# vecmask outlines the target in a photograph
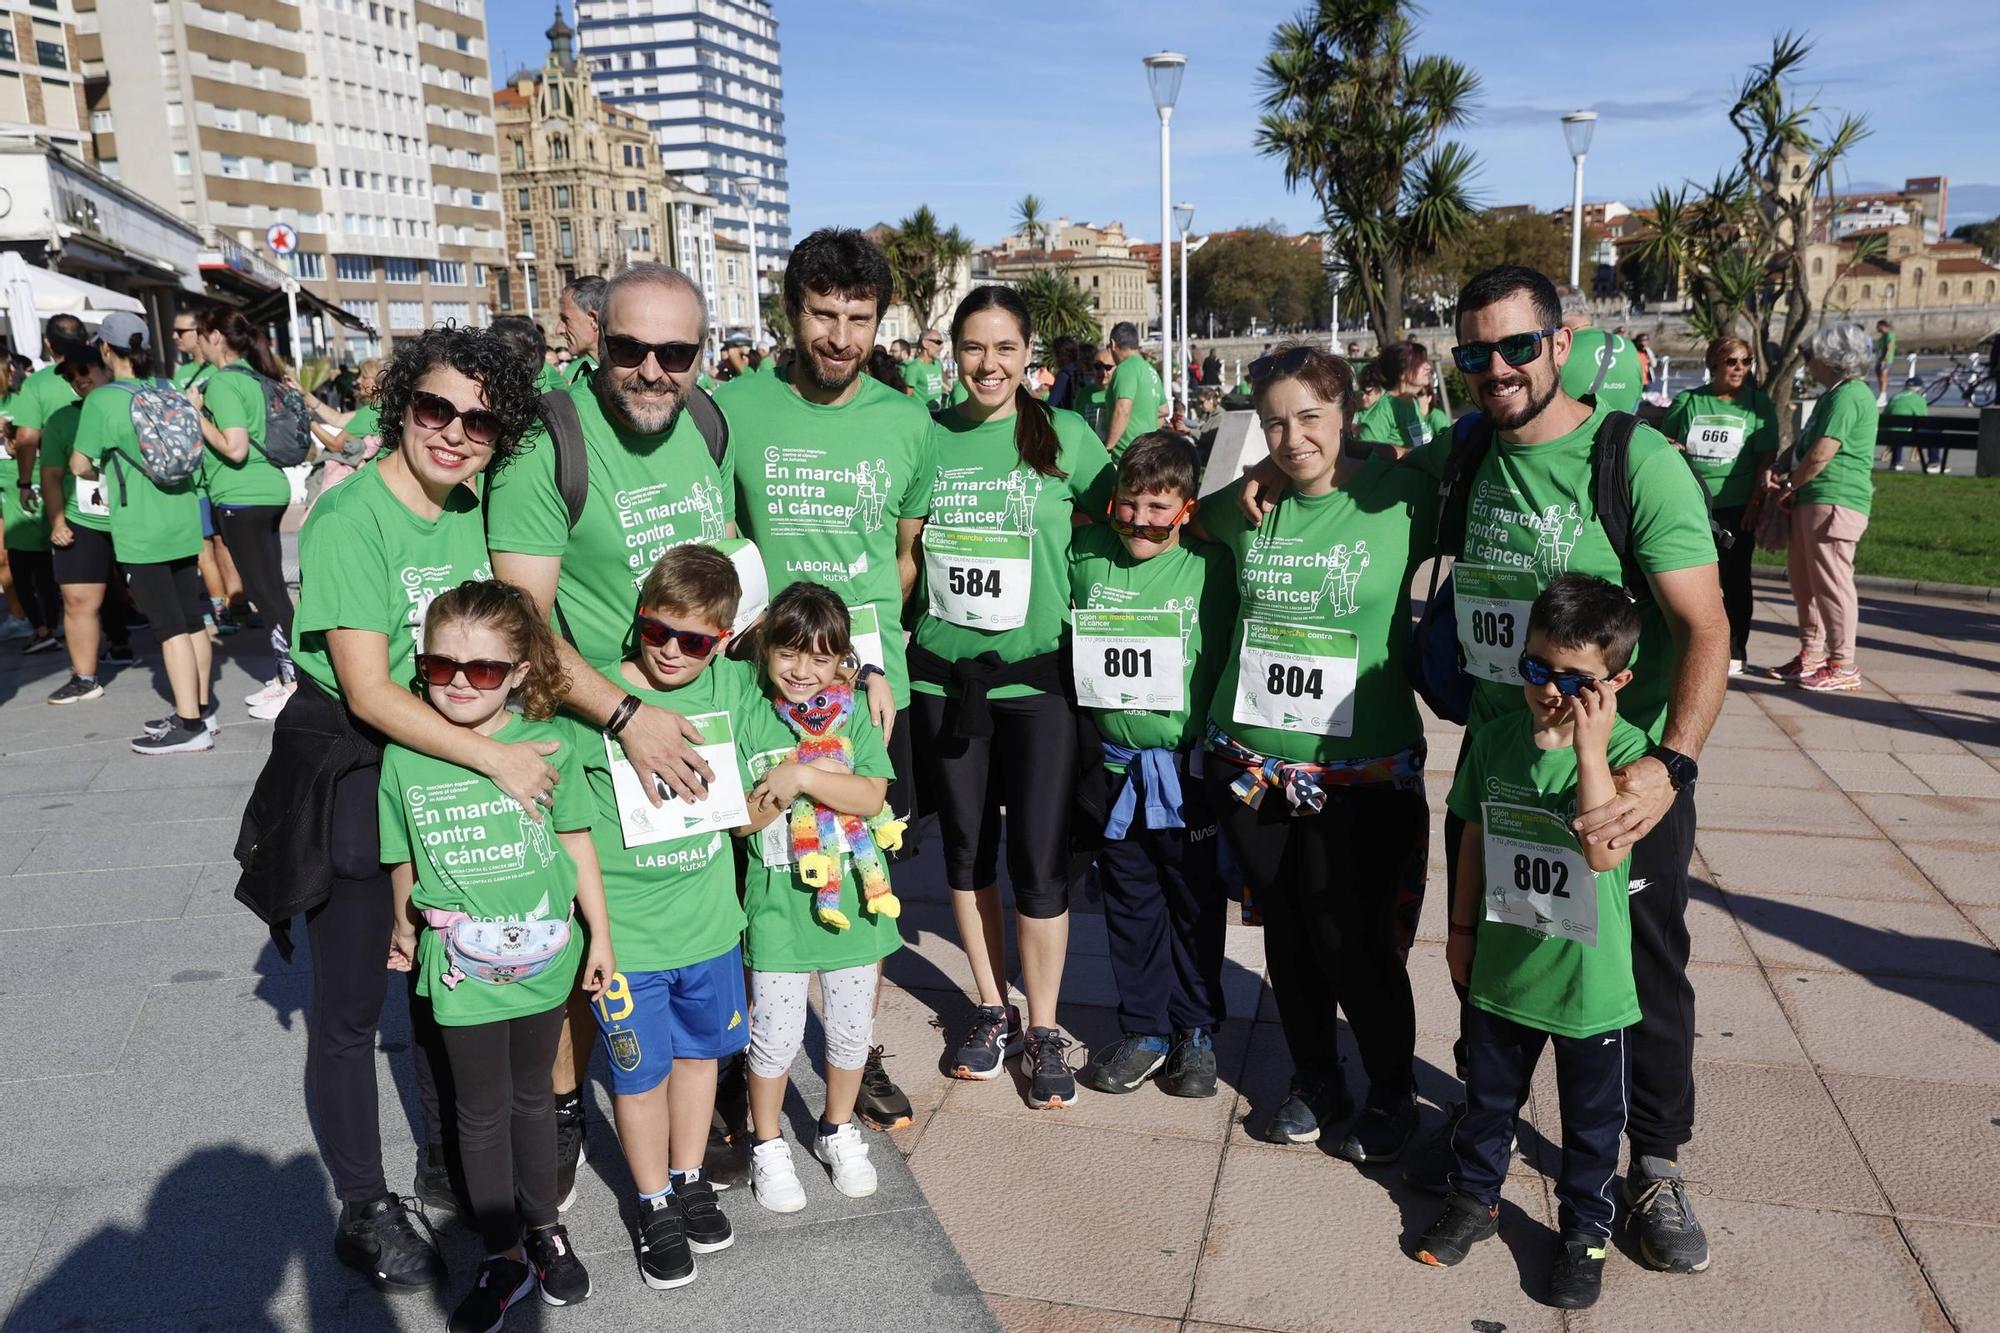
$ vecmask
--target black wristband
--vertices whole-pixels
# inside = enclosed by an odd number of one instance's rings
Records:
[[[634,695],[627,694],[613,710],[603,727],[604,734],[614,737],[618,736],[636,713],[641,705],[641,701]]]
[[[864,663],[858,669],[855,682],[857,686],[865,688],[871,676],[886,676],[886,672],[881,666],[871,663]]]

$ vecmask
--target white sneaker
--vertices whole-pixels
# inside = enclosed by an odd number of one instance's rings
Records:
[[[248,712],[253,719],[268,721],[274,720],[283,710],[295,691],[295,687],[281,687],[275,697],[265,696],[249,707]]]
[[[841,1126],[834,1135],[817,1137],[814,1147],[815,1156],[830,1168],[833,1184],[844,1195],[851,1198],[863,1198],[875,1194],[877,1187],[877,1171],[868,1160],[869,1148],[858,1128],[852,1122]]]
[[[793,1213],[806,1206],[806,1196],[795,1169],[789,1145],[782,1137],[755,1146],[752,1153],[751,1168],[751,1184],[753,1195],[760,1204],[769,1210],[780,1213]]]
[[[1732,677],[1741,676],[1746,668],[1743,659],[1730,659],[1727,674]]]
[[[288,696],[289,690],[278,678],[273,678],[258,689],[244,697],[245,704],[254,708],[262,703],[267,703]]]

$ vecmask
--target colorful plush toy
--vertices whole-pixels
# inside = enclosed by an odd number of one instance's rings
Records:
[[[832,810],[801,795],[790,812],[791,848],[801,879],[815,891],[814,916],[819,922],[844,931],[851,923],[839,907],[841,885],[840,856],[848,853],[861,880],[860,891],[864,910],[894,919],[900,915],[900,902],[892,892],[879,849],[893,851],[899,849],[906,825],[887,809],[868,820]],[[776,712],[800,739],[793,756],[800,765],[830,759],[852,772],[853,746],[844,733],[854,710],[854,696],[850,686],[836,683],[803,703],[774,700]]]

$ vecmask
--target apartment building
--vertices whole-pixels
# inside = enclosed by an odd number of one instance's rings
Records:
[[[69,0],[0,0],[0,134],[42,136],[60,151],[84,161],[90,161],[90,141],[84,126],[85,106],[75,41],[75,15]]]

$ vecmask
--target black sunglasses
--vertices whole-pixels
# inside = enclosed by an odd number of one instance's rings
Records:
[[[500,416],[489,410],[480,408],[462,409],[444,397],[421,391],[413,391],[410,401],[410,414],[417,424],[427,430],[444,430],[455,418],[461,422],[465,440],[480,445],[493,445],[504,431]]]
[[[725,639],[729,637],[729,630],[718,634],[680,629],[643,614],[635,614],[634,621],[635,630],[642,641],[651,647],[662,648],[670,641],[677,641],[683,654],[695,658],[706,658]]]
[[[415,664],[419,678],[430,687],[448,687],[461,672],[472,688],[484,691],[499,688],[518,664],[514,662],[485,659],[462,661],[442,655],[424,653],[415,655]]]
[[[1297,346],[1278,353],[1262,356],[1252,361],[1246,369],[1247,378],[1253,381],[1262,381],[1280,374],[1293,374],[1306,365],[1315,349],[1308,346]]]
[[[643,365],[649,356],[654,357],[663,371],[669,374],[683,373],[692,366],[700,350],[700,343],[677,341],[658,343],[649,343],[621,334],[606,334],[605,347],[608,360],[620,369],[633,369]]]
[[[1587,673],[1558,671],[1542,659],[1523,653],[1516,664],[1520,675],[1529,685],[1540,687],[1553,682],[1562,697],[1576,697],[1586,688],[1595,688],[1600,678]]]
[[[1555,327],[1506,335],[1498,340],[1461,343],[1452,348],[1454,362],[1462,373],[1486,373],[1496,352],[1509,367],[1520,367],[1533,362],[1540,354],[1542,341],[1560,331]]]
[[[1115,364],[1094,363],[1092,369],[1095,373],[1104,374],[1108,374],[1115,373]]]

